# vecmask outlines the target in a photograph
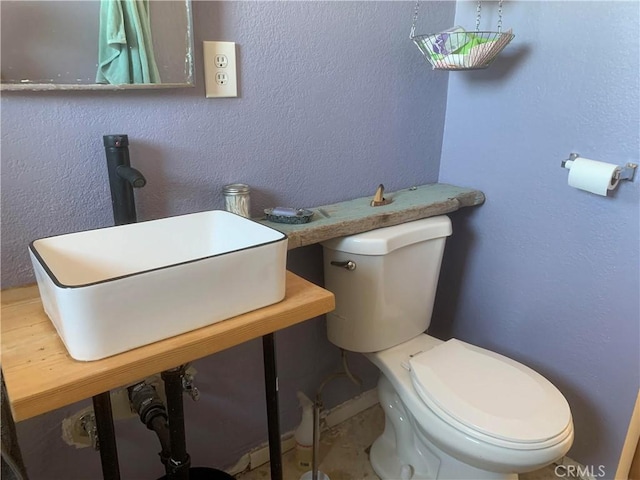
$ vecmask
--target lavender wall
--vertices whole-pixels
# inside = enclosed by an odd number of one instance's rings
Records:
[[[444,336],[451,335],[505,353],[539,370],[558,385],[570,403],[574,417],[576,438],[570,456],[587,465],[606,465],[606,478],[613,478],[639,385],[640,318],[639,309],[639,179],[622,184],[608,199],[571,188],[560,162],[572,152],[611,163],[639,161],[639,2],[505,2],[505,27],[513,26],[516,37],[505,53],[488,71],[449,74],[448,105],[439,181],[474,186],[487,194],[484,206],[454,216],[454,234],[448,243],[433,330]],[[458,2],[455,24],[474,26],[475,4]]]
[[[196,88],[159,91],[2,93],[2,282],[4,288],[34,282],[26,253],[28,242],[39,237],[110,225],[112,220],[102,135],[128,133],[132,163],[146,175],[149,184],[136,195],[140,220],[222,207],[221,186],[239,180],[253,186],[253,214],[273,205],[312,206],[372,194],[381,181],[390,190],[437,181],[445,114],[447,76],[430,71],[407,37],[413,11],[413,2],[313,2],[194,2]],[[189,450],[196,464],[227,466],[241,453],[266,440],[260,341],[253,341],[197,362],[197,383],[204,395],[199,403],[186,402]],[[277,333],[283,432],[293,428],[299,418],[295,390],[313,394],[322,380],[340,366],[338,349],[327,343],[323,320],[319,319]],[[31,479],[99,478],[99,461],[94,451],[67,448],[60,439],[60,419],[79,408],[77,404],[18,424],[20,437]],[[201,40],[229,40],[238,42],[239,99],[204,99]],[[155,438],[136,419],[116,422],[124,478],[152,478],[161,474]],[[321,251],[317,246],[290,252],[290,268],[321,284]],[[438,28],[452,23],[455,3],[431,3],[424,28]],[[330,407],[360,392],[345,381],[327,387],[325,402]],[[375,387],[376,371],[360,356],[353,356],[353,370],[365,378],[365,389]]]

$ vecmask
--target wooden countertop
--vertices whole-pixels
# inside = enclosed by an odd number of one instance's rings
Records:
[[[285,299],[279,303],[199,329],[101,360],[89,362],[76,361],[70,357],[49,319],[43,311],[36,285],[2,291],[1,329],[2,367],[15,421],[21,421],[109,390],[129,384],[159,372],[220,351],[331,311],[335,306],[333,294],[287,271]]]
[[[479,205],[484,202],[485,196],[481,191],[445,184],[430,184],[392,192],[385,192],[384,197],[393,201],[383,206],[371,207],[370,202],[373,197],[366,197],[308,209],[315,212],[309,224],[291,225],[271,222],[263,219],[258,221],[284,233],[289,237],[288,248],[292,249],[324,241],[329,239],[363,232],[375,229],[453,212],[461,208]]]

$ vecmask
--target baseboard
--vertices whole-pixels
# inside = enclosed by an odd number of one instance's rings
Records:
[[[377,389],[372,389],[345,402],[327,411],[321,412],[321,427],[322,431],[329,429],[362,412],[378,403]],[[242,455],[235,465],[227,469],[227,473],[234,475],[257,468],[269,462],[269,453],[268,442],[265,443]],[[281,435],[281,450],[283,454],[295,448],[295,444],[294,431],[290,431]]]
[[[250,470],[263,465],[269,462],[270,458],[268,443],[266,443],[249,453],[249,464],[248,466]],[[282,435],[281,448],[282,453],[284,453],[295,448],[295,443],[294,432],[292,431]]]
[[[358,414],[377,404],[378,400],[377,389],[371,389],[341,404],[326,412],[326,414],[320,416],[324,420],[323,425],[323,430],[333,427]]]

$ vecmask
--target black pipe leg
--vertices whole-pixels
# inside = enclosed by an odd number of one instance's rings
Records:
[[[274,334],[270,333],[262,337],[263,341],[263,354],[267,411],[271,480],[282,480],[283,476],[282,467],[282,458],[280,438],[279,410],[278,399],[278,383]]]
[[[189,480],[190,458],[186,450],[186,438],[184,421],[182,377],[184,373],[184,367],[179,367],[174,369],[163,371],[161,375],[165,385],[165,391],[167,402],[171,455],[166,466],[167,480]]]
[[[103,476],[103,480],[120,480],[120,474],[114,425],[113,422],[110,394],[109,391],[93,396],[93,407],[95,416]]]

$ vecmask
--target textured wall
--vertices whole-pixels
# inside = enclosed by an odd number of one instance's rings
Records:
[[[390,190],[437,181],[446,101],[447,75],[431,72],[408,39],[413,2],[313,2],[194,2],[196,87],[192,89],[146,91],[2,93],[2,279],[4,288],[34,281],[27,255],[28,242],[39,237],[110,225],[112,220],[102,135],[128,133],[132,163],[146,175],[149,184],[136,194],[140,220],[222,207],[221,186],[239,180],[253,186],[253,214],[275,204],[306,207],[372,194],[381,181]],[[260,341],[254,341],[197,362],[198,382],[204,398],[196,404],[186,400],[188,443],[195,464],[229,465],[241,453],[266,440]],[[284,330],[277,335],[283,432],[294,427],[299,418],[295,390],[313,394],[322,380],[339,367],[339,351],[327,342],[322,319]],[[18,424],[21,440],[31,479],[99,478],[99,462],[95,452],[65,447],[60,440],[59,419],[78,408],[73,406]],[[201,40],[226,40],[238,42],[239,99],[204,99]],[[161,471],[155,439],[136,419],[117,423],[123,478],[152,478]],[[317,282],[322,282],[320,248],[316,246],[290,252],[290,268]],[[430,3],[425,29],[452,24],[454,3]],[[356,395],[359,390],[343,381],[326,388],[328,407]],[[376,372],[361,356],[353,356],[353,370],[365,377],[365,389],[375,386]]]
[[[513,26],[516,37],[503,56],[488,71],[450,74],[447,111],[440,181],[473,186],[487,194],[484,206],[454,216],[454,233],[448,244],[434,329],[503,352],[539,370],[558,385],[571,404],[577,436],[570,456],[588,465],[606,465],[607,479],[613,477],[639,385],[639,200],[640,178],[622,184],[608,199],[567,187],[567,171],[560,168],[560,162],[572,152],[611,163],[637,162],[639,149],[639,2],[602,2],[505,2],[505,27]],[[474,5],[458,2],[456,24],[474,26]],[[497,17],[486,14],[487,26]],[[604,33],[616,32],[605,41]]]

